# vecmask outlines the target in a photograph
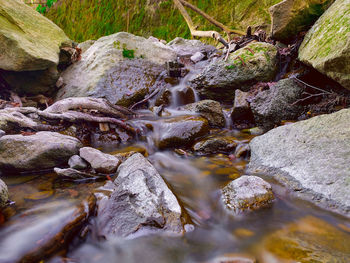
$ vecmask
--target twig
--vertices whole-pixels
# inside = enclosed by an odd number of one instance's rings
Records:
[[[306,86],[319,91],[323,93],[326,93],[328,95],[332,95],[332,93],[317,87],[311,85],[299,79],[295,76],[290,77],[305,85]]]

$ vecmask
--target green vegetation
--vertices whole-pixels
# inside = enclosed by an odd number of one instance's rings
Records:
[[[134,50],[130,50],[125,48],[124,47],[122,53],[123,57],[127,58],[132,59],[135,57],[134,54]]]
[[[168,41],[178,36],[186,38],[190,38],[190,32],[183,18],[179,12],[174,6],[172,0],[167,0],[149,1],[153,4],[147,4],[148,1],[142,0],[59,0],[58,3],[45,14],[50,19],[63,29],[69,37],[76,41],[81,42],[90,39],[97,39],[102,36],[124,31],[147,37],[151,35]],[[245,30],[248,25],[256,25],[267,24],[271,21],[267,9],[282,0],[229,0],[225,1],[219,0],[188,0],[193,4],[223,23],[233,28],[241,29]],[[200,25],[200,30],[211,30],[215,28],[201,17],[190,10],[189,13],[193,19],[195,24]]]
[[[47,9],[47,8],[51,8],[54,3],[58,1],[56,0],[47,0],[46,6],[44,6],[40,4],[38,6],[36,9],[38,12],[42,14],[46,13]]]

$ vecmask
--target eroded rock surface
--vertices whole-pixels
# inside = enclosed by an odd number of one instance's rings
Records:
[[[120,160],[115,156],[109,154],[103,153],[100,151],[91,147],[85,147],[80,149],[80,157],[87,161],[96,172],[104,173],[108,174],[109,173],[114,173],[117,169],[120,163]]]

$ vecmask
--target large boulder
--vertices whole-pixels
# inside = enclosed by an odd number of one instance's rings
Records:
[[[165,62],[176,60],[176,53],[170,48],[159,42],[154,41],[123,32],[100,38],[83,54],[81,60],[75,63],[65,70],[62,75],[63,83],[63,88],[57,93],[57,99],[72,97],[84,97],[89,96],[108,99],[111,103],[128,106],[142,99],[149,93],[153,92],[156,88],[169,86],[164,80],[165,66]]]
[[[329,115],[323,115],[289,125],[279,127],[253,139],[250,144],[251,152],[251,157],[248,172],[270,175],[294,191],[296,195],[302,198],[310,200],[314,203],[327,209],[336,211],[350,217],[350,195],[349,191],[350,181],[350,169],[348,164],[350,156],[350,109],[345,109]]]
[[[350,59],[350,0],[336,0],[334,4],[322,15],[305,37],[303,42],[299,50],[299,60],[307,64],[341,84],[345,88],[350,89],[350,65],[348,62]]]
[[[258,42],[254,42],[230,54],[226,61],[222,58],[218,58],[213,61],[197,76],[191,81],[193,87],[197,89],[200,95],[207,98],[222,101],[232,102],[236,89],[247,90],[254,84],[257,82],[267,82],[274,79],[277,68],[277,50],[275,46],[267,43]]]
[[[29,71],[44,70],[57,65],[59,61],[60,46],[64,43],[70,41],[62,30],[52,22],[19,0],[0,0],[0,69],[11,71]]]
[[[298,85],[293,79],[283,79],[278,82],[274,85],[270,85],[269,89],[261,91],[252,99],[250,105],[256,124],[262,127],[266,130],[273,128],[275,125],[279,125],[282,120],[293,120],[297,118],[303,112],[303,107],[297,104],[298,100],[302,98],[303,88]]]
[[[190,57],[194,55],[199,52],[206,56],[216,51],[216,48],[213,46],[205,44],[202,42],[198,40],[191,40],[178,37],[168,43],[167,46],[171,47],[177,54],[179,56],[186,56]]]
[[[127,159],[118,169],[118,176],[115,180],[113,186],[112,193],[108,199],[102,199],[99,204],[97,222],[100,233],[99,234],[104,236],[108,239],[114,237],[128,237],[142,235],[152,232],[164,231],[168,233],[179,234],[184,231],[181,220],[181,216],[182,210],[175,196],[150,162],[138,152]]]
[[[0,138],[0,170],[3,172],[8,172],[12,170],[19,171],[27,171],[47,169],[64,164],[66,164],[70,157],[78,153],[82,145],[79,140],[73,137],[64,135],[54,132],[39,132],[29,136],[19,135],[6,135]]]
[[[285,0],[273,6],[269,9],[271,16],[271,33],[274,39],[283,40],[288,40],[295,37],[298,33],[306,29],[310,26],[318,19],[334,0]]]

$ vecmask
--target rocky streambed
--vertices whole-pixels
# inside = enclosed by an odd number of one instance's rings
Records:
[[[339,53],[339,39],[335,36],[333,45],[320,41],[322,61],[314,61],[315,42],[323,32],[338,27],[345,34],[349,13],[338,8],[342,4],[350,8],[348,1],[337,0],[316,23],[304,40],[298,38],[288,46],[279,41],[265,39],[261,33],[254,35],[248,34],[230,44],[231,48],[219,49],[196,40],[176,39],[166,44],[155,38],[145,38],[122,32],[77,45],[68,40],[60,29],[42,17],[39,22],[56,33],[42,38],[51,43],[49,50],[43,52],[40,45],[18,40],[36,32],[31,23],[21,24],[15,15],[12,20],[6,16],[6,27],[0,33],[16,44],[7,47],[0,64],[1,96],[0,125],[0,262],[265,262],[349,262],[350,256],[349,135],[349,97],[346,66],[339,70],[349,51],[347,46]],[[293,15],[296,7],[287,0],[272,11],[277,22],[280,8]],[[27,19],[39,17],[19,1],[19,12]],[[7,13],[13,15],[13,7],[4,0],[0,0]],[[273,27],[276,39],[283,35],[288,29]],[[292,18],[278,22],[295,29]],[[306,15],[313,6],[307,5],[296,13]],[[325,26],[330,17],[335,18],[333,27]],[[49,75],[50,84],[43,83]]]

